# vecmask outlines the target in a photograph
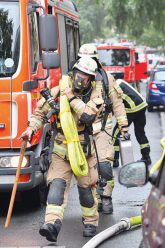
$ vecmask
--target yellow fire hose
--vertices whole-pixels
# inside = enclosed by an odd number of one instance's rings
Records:
[[[71,112],[70,105],[66,95],[64,93],[65,88],[67,87],[71,87],[71,81],[69,76],[62,76],[62,78],[60,81],[60,90],[61,94],[60,101],[60,118],[61,126],[65,136],[68,150],[68,155],[71,166],[73,173],[77,176],[83,176],[87,175],[88,171],[88,164],[81,145],[80,142],[76,125],[75,121]]]
[[[141,225],[142,223],[142,216],[140,215],[141,216],[136,216],[129,218],[125,218],[121,219],[121,221],[114,225],[106,229],[95,236],[86,243],[82,248],[94,248],[107,239],[126,230],[128,230],[133,226]],[[165,137],[160,140],[160,143],[163,149],[163,152],[161,157],[160,160],[158,160],[150,170],[149,173],[151,175],[156,171],[160,169],[161,165],[165,155]]]
[[[151,175],[160,168],[161,165],[165,155],[165,137],[163,137],[160,141],[160,143],[163,149],[162,155],[160,159],[161,160],[158,160],[150,170],[149,172],[150,174]]]

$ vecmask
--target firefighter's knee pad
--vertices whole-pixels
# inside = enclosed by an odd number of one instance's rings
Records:
[[[107,180],[112,180],[113,178],[113,173],[111,163],[108,161],[104,161],[99,163],[100,165],[100,170],[101,178],[103,178]]]
[[[94,205],[94,198],[92,193],[92,189],[90,187],[86,188],[81,188],[83,187],[78,186],[79,196],[81,206],[85,207],[90,208]]]
[[[53,180],[50,186],[47,200],[48,202],[48,204],[54,204],[60,206],[63,204],[64,198],[64,194],[66,187],[66,182],[65,180],[60,178],[57,178]]]

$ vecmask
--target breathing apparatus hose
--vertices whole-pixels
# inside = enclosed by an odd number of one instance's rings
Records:
[[[65,137],[68,150],[68,155],[71,166],[73,173],[77,176],[83,176],[87,175],[88,171],[88,164],[80,142],[76,125],[75,121],[71,112],[70,105],[67,97],[64,93],[65,88],[67,87],[71,87],[72,83],[69,76],[67,76],[63,75],[61,80],[60,81],[59,86],[60,84],[60,94],[61,92],[60,101],[60,120],[62,129]]]

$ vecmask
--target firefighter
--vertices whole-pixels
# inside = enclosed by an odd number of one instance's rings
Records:
[[[103,106],[103,102],[102,95],[96,89],[92,83],[95,77],[97,68],[97,64],[93,59],[89,58],[88,59],[80,58],[72,68],[73,73],[70,79],[72,83],[72,87],[66,88],[64,93],[67,96],[77,128],[79,137],[88,163],[88,173],[86,176],[76,177],[78,186],[79,198],[83,216],[82,220],[84,225],[83,236],[86,237],[91,237],[95,235],[99,217],[97,209],[98,207],[98,202],[96,196],[96,183],[98,180],[98,176],[95,153],[91,140],[91,136],[89,132],[89,128],[96,119]],[[45,217],[45,222],[39,231],[40,235],[45,236],[47,240],[56,242],[59,231],[60,231],[64,214],[64,209],[66,206],[68,193],[72,175],[73,173],[69,162],[68,155],[67,145],[65,142],[65,137],[60,124],[60,115],[58,115],[56,123],[57,127],[57,134],[55,138],[52,156],[52,162],[48,170],[47,180],[49,187]],[[28,128],[22,134],[21,138],[31,140],[32,134],[38,131],[46,120],[46,116],[50,108],[45,100],[41,98],[35,111],[30,119]],[[53,98],[56,99],[56,97],[60,98],[59,93],[59,86],[56,86],[51,90]]]
[[[107,101],[110,101],[112,105],[112,109],[109,114],[106,122],[105,131],[101,130],[103,122],[104,122],[103,118],[104,114],[93,123],[93,130],[95,137],[98,154],[99,160],[99,166],[100,166],[99,170],[102,178],[106,180],[107,184],[106,186],[97,188],[99,204],[98,205],[98,211],[102,211],[103,214],[113,214],[112,193],[114,186],[114,178],[112,168],[114,157],[114,151],[112,141],[112,111],[113,111],[121,132],[124,138],[128,138],[128,124],[125,110],[121,96],[122,95],[122,91],[115,82],[114,78],[110,75],[107,76],[106,72],[104,71],[100,63],[97,49],[95,45],[89,44],[85,44],[80,47],[78,55],[80,57],[90,57],[94,59],[97,63],[98,67],[98,71],[96,85],[97,90],[99,90],[103,97],[105,105]],[[109,135],[106,134],[109,133]]]
[[[142,156],[141,160],[145,161],[147,165],[151,165],[150,150],[150,145],[145,133],[146,117],[145,113],[147,104],[145,100],[141,94],[138,91],[125,81],[121,79],[117,79],[117,83],[122,90],[123,91],[122,95],[123,103],[124,103],[127,115],[128,122],[128,126],[130,126],[132,122],[134,124],[135,134],[137,140],[140,146],[140,148]],[[115,153],[113,167],[118,167],[119,165],[119,142],[118,137],[120,136],[120,132],[117,122],[113,130],[113,135],[114,137],[113,142]]]

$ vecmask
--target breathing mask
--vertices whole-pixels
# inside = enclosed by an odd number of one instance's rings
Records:
[[[87,75],[84,74],[84,78],[83,75],[81,76],[82,73],[79,75],[78,71],[75,71],[74,74],[73,86],[75,94],[76,93],[81,93],[85,90],[89,88],[92,78],[91,76]]]

